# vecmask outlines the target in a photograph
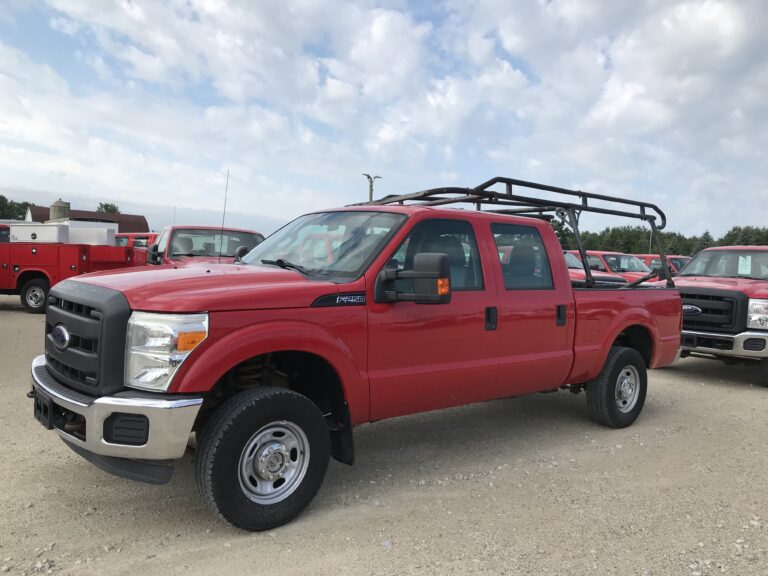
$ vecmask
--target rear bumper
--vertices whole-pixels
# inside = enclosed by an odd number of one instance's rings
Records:
[[[32,385],[32,395],[38,403],[43,398],[50,402],[55,416],[50,418],[47,427],[54,429],[61,438],[81,455],[85,452],[104,457],[153,461],[178,459],[184,454],[193,425],[202,403],[202,397],[176,397],[169,395],[134,392],[123,392],[113,396],[93,398],[61,386],[50,374],[45,365],[45,356],[38,356],[33,361],[31,369]],[[138,415],[144,417],[147,430],[141,444],[105,440],[106,421],[113,415]],[[76,431],[65,430],[67,420],[81,423],[84,419],[84,428]]]
[[[683,330],[681,337],[681,350],[715,356],[751,359],[757,360],[768,358],[768,332],[760,331],[747,331],[736,334],[724,334],[689,331]]]

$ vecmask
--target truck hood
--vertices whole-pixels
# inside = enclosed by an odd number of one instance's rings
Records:
[[[308,280],[298,272],[273,267],[226,264],[211,264],[207,266],[190,266],[176,267],[168,266],[124,269],[80,276],[76,280],[116,290],[124,294],[133,310],[165,312],[186,312],[309,307],[318,297],[339,292],[339,285],[325,281]]]
[[[742,278],[731,278],[700,276],[679,276],[674,278],[675,286],[679,288],[691,287],[732,290],[742,292],[751,298],[768,298],[768,281]]]

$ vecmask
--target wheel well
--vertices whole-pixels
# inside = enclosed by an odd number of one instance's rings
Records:
[[[38,271],[26,271],[18,276],[16,286],[17,290],[21,290],[22,286],[27,282],[31,280],[38,279],[44,280],[50,284],[50,282],[46,274],[42,272]]]
[[[653,348],[653,341],[650,333],[647,328],[639,325],[634,325],[625,329],[619,334],[614,342],[614,346],[622,346],[635,349],[641,354],[647,366],[649,366],[652,358]]]
[[[341,381],[334,368],[323,358],[314,354],[298,351],[279,351],[253,357],[235,366],[226,373],[206,396],[195,426],[199,430],[205,425],[210,416],[222,403],[242,391],[256,386],[270,386],[286,388],[306,396],[314,403],[325,417],[331,436],[333,457],[342,462],[352,464],[354,460],[354,453],[352,441],[351,420]]]

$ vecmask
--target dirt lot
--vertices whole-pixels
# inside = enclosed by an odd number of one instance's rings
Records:
[[[358,461],[353,468],[332,462],[324,486],[309,510],[293,523],[270,533],[246,534],[213,519],[198,500],[192,474],[193,452],[181,461],[172,483],[160,487],[138,484],[107,475],[81,459],[32,419],[30,400],[26,399],[29,360],[41,352],[43,318],[23,313],[15,298],[0,297],[0,422],[3,444],[0,466],[0,572],[12,574],[276,574],[612,574],[643,575],[768,574],[768,417],[768,390],[750,386],[750,371],[701,360],[683,360],[672,368],[652,372],[646,409],[634,427],[618,431],[601,428],[588,421],[584,396],[565,393],[524,397],[411,417],[361,427],[356,434]]]

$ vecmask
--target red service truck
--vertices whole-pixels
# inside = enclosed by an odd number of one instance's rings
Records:
[[[29,313],[44,313],[47,299],[50,287],[67,278],[91,272],[134,266],[132,249],[123,247],[76,244],[37,241],[23,242],[0,241],[0,294],[20,295],[21,303]],[[4,235],[0,227],[0,238]],[[37,225],[38,230],[45,225]]]
[[[69,279],[53,287],[46,319],[45,354],[35,359],[31,368],[34,417],[84,458],[112,474],[153,483],[167,483],[193,432],[196,436],[196,479],[201,497],[214,514],[245,530],[265,530],[291,521],[308,505],[321,486],[330,457],[351,465],[354,460],[353,427],[367,422],[499,398],[562,389],[585,393],[590,417],[604,426],[619,428],[631,425],[642,411],[647,391],[646,369],[668,365],[675,359],[680,343],[681,301],[666,269],[667,286],[594,282],[589,275],[573,287],[557,236],[545,220],[526,216],[554,207],[576,225],[578,213],[589,210],[641,219],[656,229],[664,226],[663,212],[650,204],[496,177],[475,188],[443,188],[302,216],[271,235],[235,264],[132,269]],[[561,201],[516,194],[526,187],[567,196]],[[443,209],[445,203],[464,203],[490,211]],[[304,246],[310,236],[316,246],[332,246],[332,255]],[[605,209],[608,199],[619,203],[620,209]],[[317,242],[318,235],[328,235],[329,243]],[[493,212],[506,207],[517,215]]]

